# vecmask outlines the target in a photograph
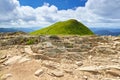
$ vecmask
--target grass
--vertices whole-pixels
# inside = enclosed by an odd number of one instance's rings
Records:
[[[83,24],[77,21],[78,20],[71,19],[66,21],[60,22],[58,22],[52,25],[42,29],[32,32],[29,34],[36,35],[93,35],[94,33]]]
[[[34,44],[35,42],[35,40],[34,39],[30,39],[25,43],[28,45]]]

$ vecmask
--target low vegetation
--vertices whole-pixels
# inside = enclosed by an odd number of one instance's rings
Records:
[[[35,42],[35,40],[34,39],[30,39],[25,43],[28,45],[34,44]]]
[[[93,35],[94,33],[83,24],[77,21],[78,20],[71,19],[70,20],[59,22],[56,23],[52,25],[42,29],[32,32],[29,34],[36,35]]]

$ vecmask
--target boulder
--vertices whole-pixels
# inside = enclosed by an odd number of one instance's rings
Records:
[[[48,60],[44,61],[43,62],[42,64],[46,67],[50,69],[56,69],[61,65],[59,63],[51,61],[46,61]]]
[[[87,76],[83,76],[83,78],[84,80],[88,80],[88,77]]]
[[[57,77],[63,77],[64,75],[64,73],[63,72],[58,70],[55,70],[51,72],[51,75]]]
[[[83,65],[83,62],[82,61],[78,61],[77,60],[76,65],[81,66]]]
[[[38,77],[44,72],[42,69],[37,69],[39,70],[35,71],[34,75]]]

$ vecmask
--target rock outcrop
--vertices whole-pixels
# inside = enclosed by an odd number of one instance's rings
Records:
[[[13,36],[12,34],[12,37],[8,36],[4,36],[4,38],[1,38],[0,41],[0,75],[1,79],[6,80],[120,80],[120,37],[108,36],[86,36],[82,37],[78,36],[68,36],[64,37],[54,36],[32,36],[26,35],[21,37],[25,38],[21,42],[19,36]],[[26,44],[28,42],[31,44]],[[4,41],[4,46],[3,44]]]

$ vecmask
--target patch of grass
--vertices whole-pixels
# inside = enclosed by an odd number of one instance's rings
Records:
[[[34,39],[30,39],[25,43],[28,45],[34,44],[35,42],[35,40]]]
[[[71,19],[70,20],[59,22],[56,23],[52,25],[42,29],[29,33],[32,35],[93,35],[94,33],[83,24],[77,21],[78,20]]]

